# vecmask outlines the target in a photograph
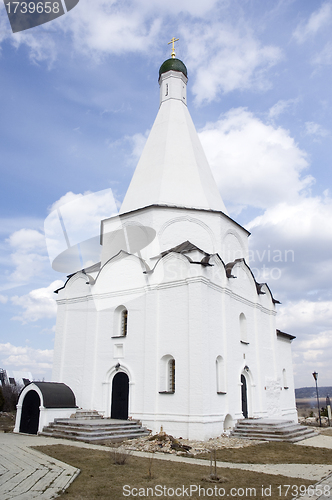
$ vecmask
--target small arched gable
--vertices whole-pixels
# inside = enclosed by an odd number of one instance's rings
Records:
[[[184,255],[172,252],[165,255],[159,259],[151,274],[149,274],[149,284],[170,282],[183,280],[191,276],[190,264],[188,258]]]
[[[249,267],[246,263],[244,259],[239,259],[234,262],[227,264],[226,267],[227,274],[229,278],[235,278],[229,280],[229,284],[234,292],[252,301],[257,301],[257,295],[256,282],[254,277]]]
[[[104,293],[117,292],[121,290],[130,290],[134,288],[144,287],[146,284],[146,278],[144,273],[145,267],[144,262],[137,256],[121,251],[118,255],[110,259],[101,269],[96,279],[93,289],[93,293],[100,294]]]
[[[241,239],[236,231],[229,229],[226,233],[223,239],[221,246],[221,254],[223,259],[227,262],[235,261],[236,259],[245,258],[246,256],[246,249]]]
[[[63,287],[55,291],[58,295],[59,299],[68,298],[80,297],[85,296],[90,293],[90,288],[88,284],[89,283],[89,279],[83,271],[80,271],[70,276],[69,276],[67,281]]]
[[[162,248],[167,248],[183,241],[183,235],[185,234],[188,239],[194,244],[212,254],[216,252],[216,239],[210,227],[202,221],[193,217],[187,216],[182,216],[166,222],[161,228],[158,234],[158,238],[161,243]]]

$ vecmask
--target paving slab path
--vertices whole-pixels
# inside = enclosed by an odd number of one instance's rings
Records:
[[[36,498],[45,499],[50,499],[54,498],[64,491],[79,474],[79,470],[31,448],[35,446],[39,446],[60,444],[104,451],[111,451],[109,447],[68,440],[29,435],[0,433],[0,500],[28,500]],[[327,499],[332,497],[332,465],[316,464],[236,464],[228,462],[217,462],[217,467],[245,470],[266,474],[281,475],[288,479],[288,483],[290,478],[301,478],[316,481],[320,488],[315,489],[307,496],[302,496],[302,500],[313,499],[311,500]],[[175,455],[160,453],[154,453],[154,459],[165,460],[205,466],[210,466],[209,460],[183,457]],[[308,446],[332,448],[332,437],[321,435],[296,444]],[[150,457],[151,453],[138,451],[131,451],[132,455],[140,457]],[[326,491],[330,491],[330,495],[325,495]]]
[[[29,436],[6,433],[0,433],[0,496],[1,500],[16,499],[14,500],[50,499],[54,498],[64,491],[78,475],[80,471],[78,469],[30,448],[30,446],[41,444],[37,436]]]

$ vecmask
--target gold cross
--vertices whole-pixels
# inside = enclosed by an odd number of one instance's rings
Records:
[[[180,39],[176,39],[174,36],[169,43],[168,41],[168,45],[172,43],[172,50],[171,57],[174,58],[176,57],[175,50],[175,48],[174,43]]]

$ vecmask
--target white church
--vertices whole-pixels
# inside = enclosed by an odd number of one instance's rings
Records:
[[[172,57],[164,62],[159,70],[160,104],[158,113],[118,215],[102,221],[100,239],[102,247],[100,263],[71,275],[63,288],[57,291],[58,311],[54,355],[53,380],[67,385],[72,389],[79,407],[98,411],[106,417],[137,419],[154,432],[163,431],[178,437],[203,440],[217,436],[243,418],[287,419],[297,422],[291,354],[291,335],[276,330],[276,302],[267,284],[257,283],[248,265],[248,242],[249,232],[229,217],[212,174],[187,107],[187,68],[176,56],[173,49]]]

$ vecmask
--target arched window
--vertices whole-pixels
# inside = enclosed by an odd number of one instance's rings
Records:
[[[243,314],[245,313],[241,313],[239,317],[240,331],[240,339],[241,343],[248,344],[247,325],[247,320],[245,315]]]
[[[284,389],[288,389],[287,376],[286,369],[283,369],[282,373],[283,381],[283,385]]]
[[[220,394],[226,394],[226,387],[225,370],[224,361],[221,355],[216,358],[216,381],[217,393]]]
[[[160,393],[173,394],[175,391],[175,359],[170,355],[166,355],[161,358],[160,385]]]
[[[112,337],[123,337],[127,336],[128,328],[128,311],[125,306],[121,305],[121,306],[117,307],[114,312],[114,322],[113,333]]]

